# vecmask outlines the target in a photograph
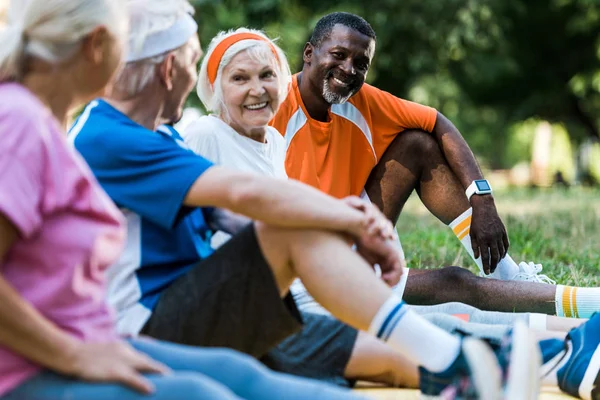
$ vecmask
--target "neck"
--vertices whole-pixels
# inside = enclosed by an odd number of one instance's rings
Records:
[[[230,121],[223,115],[219,115],[219,118],[222,120],[240,135],[247,137],[255,141],[262,143],[266,143],[266,138],[267,126],[258,127],[250,128],[245,128],[234,123]]]
[[[164,103],[161,98],[155,94],[149,93],[145,93],[148,91],[141,91],[143,92],[133,97],[121,96],[113,92],[110,99],[104,99],[115,108],[127,116],[132,120],[142,126],[154,132],[160,124],[165,122],[161,118],[164,107]]]
[[[29,72],[22,80],[22,84],[38,97],[39,100],[50,109],[52,113],[66,132],[68,125],[68,116],[71,109],[80,103],[77,98],[75,91],[71,89],[71,81],[65,74],[58,72],[45,71],[41,72]]]
[[[245,136],[255,141],[262,143],[266,143],[266,127],[261,127],[263,128],[258,128],[245,131],[247,132],[242,133],[238,131],[237,132],[244,136]]]
[[[299,90],[302,101],[310,117],[318,121],[325,122],[329,121],[329,110],[331,106],[328,102],[326,102],[319,88],[312,84],[308,78],[304,79],[303,72],[301,72],[297,77]]]

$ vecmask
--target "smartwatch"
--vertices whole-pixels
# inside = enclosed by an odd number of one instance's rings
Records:
[[[479,195],[488,194],[492,194],[492,189],[490,183],[485,179],[481,179],[479,180],[474,180],[465,191],[468,201],[470,201],[470,198],[475,194]]]

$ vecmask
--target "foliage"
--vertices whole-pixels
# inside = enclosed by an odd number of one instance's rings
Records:
[[[537,118],[563,124],[576,144],[588,136],[598,136],[600,126],[600,0],[517,0],[506,2],[487,0],[379,0],[375,2],[360,0],[195,0],[204,44],[220,30],[243,26],[262,28],[271,36],[281,38],[280,44],[286,51],[293,70],[300,70],[302,48],[317,20],[330,11],[349,11],[363,16],[372,24],[378,35],[376,56],[368,80],[377,86],[394,94],[434,106],[451,118],[467,139],[476,153],[491,167],[509,167],[510,126],[530,118]]]

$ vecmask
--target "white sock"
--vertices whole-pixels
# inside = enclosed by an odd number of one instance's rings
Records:
[[[475,259],[471,243],[470,231],[472,212],[472,208],[467,210],[448,225],[453,231],[453,232],[461,242],[463,246],[471,257],[475,262],[483,275],[483,266],[481,256]],[[519,267],[507,253],[505,257],[500,260],[495,271],[488,276],[496,279],[507,280],[511,280],[519,271]]]
[[[435,326],[414,312],[397,295],[392,295],[381,307],[371,322],[368,332],[384,341],[418,365],[422,366],[432,372],[441,372],[449,368],[459,355],[460,349],[460,339]]]
[[[397,285],[392,288],[393,291],[395,295],[397,295],[402,300],[403,296],[405,290],[410,268],[404,268],[403,271],[401,278]]]
[[[600,288],[585,288],[561,285],[557,285],[555,295],[556,315],[561,317],[578,318],[590,318],[593,313],[600,311]]]

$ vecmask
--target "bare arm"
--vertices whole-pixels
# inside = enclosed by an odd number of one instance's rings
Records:
[[[458,178],[465,190],[470,185],[473,180],[483,179],[483,175],[473,153],[461,134],[451,121],[442,114],[438,112],[435,125],[432,133],[438,142],[450,166]]]
[[[297,181],[275,179],[227,169],[223,167],[215,166],[203,173],[190,188],[184,201],[187,206],[211,206],[224,208],[253,219],[262,221],[275,226],[288,227],[324,229],[347,233],[355,237],[360,236],[369,224],[366,214],[349,206],[343,202]]]
[[[493,272],[499,260],[505,256],[509,246],[509,242],[505,227],[498,214],[493,197],[489,195],[476,195],[471,197],[470,201],[473,211],[470,236],[475,257],[478,258],[481,254],[484,270],[488,273]],[[472,151],[456,127],[442,114],[438,112],[433,133],[452,170],[456,175],[465,190],[473,180],[483,179],[483,175]]]

